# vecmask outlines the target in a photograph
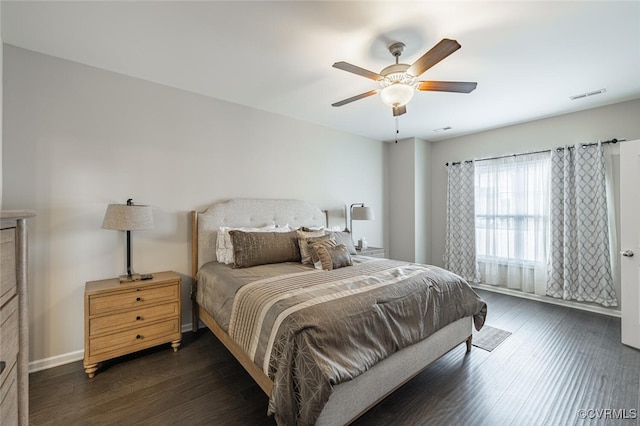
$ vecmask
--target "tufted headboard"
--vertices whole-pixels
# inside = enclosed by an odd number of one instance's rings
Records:
[[[214,204],[202,212],[192,211],[192,273],[194,278],[199,268],[206,263],[216,259],[216,244],[217,232],[220,226],[239,227],[251,227],[262,226],[273,222],[277,225],[284,225],[288,224],[294,227],[307,226],[327,226],[327,214],[309,202],[298,200],[274,199],[233,199],[228,201]]]

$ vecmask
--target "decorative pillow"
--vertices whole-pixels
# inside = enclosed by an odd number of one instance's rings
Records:
[[[315,248],[320,260],[323,270],[331,270],[340,268],[346,266],[352,266],[352,259],[347,249],[343,243],[337,246],[328,248],[320,245]]]
[[[352,234],[347,231],[343,231],[339,232],[333,232],[330,234],[335,240],[337,245],[344,244],[348,251],[350,255],[356,255],[357,253],[355,246],[352,239]]]
[[[234,256],[233,247],[230,235],[230,231],[235,230],[246,232],[290,232],[291,228],[287,225],[279,227],[272,223],[261,227],[220,227],[217,233],[216,248],[216,258],[218,262],[228,264],[234,264]]]
[[[288,232],[246,232],[235,230],[231,230],[230,234],[232,241],[234,253],[234,267],[241,268],[265,264],[287,262],[300,262],[300,252],[298,246],[296,232],[292,231]]]
[[[301,263],[306,264],[310,264],[312,263],[307,241],[308,238],[317,237],[323,236],[325,234],[323,229],[319,230],[311,231],[305,231],[301,229],[296,231],[297,235],[301,259]]]
[[[336,243],[334,239],[329,235],[323,235],[325,236],[308,238],[307,243],[311,257],[311,261],[317,269],[322,269],[321,263],[319,257],[317,253],[316,247],[321,246],[328,248],[335,247]]]

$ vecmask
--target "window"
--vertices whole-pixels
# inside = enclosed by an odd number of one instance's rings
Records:
[[[534,268],[540,268],[542,264],[546,265],[548,233],[550,172],[550,157],[548,153],[528,154],[497,159],[476,161],[475,166],[475,205],[477,254],[479,263]]]

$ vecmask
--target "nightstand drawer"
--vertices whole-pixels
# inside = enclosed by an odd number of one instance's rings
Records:
[[[16,294],[16,258],[15,235],[15,228],[8,228],[0,230],[0,261],[2,273],[0,275],[0,306],[7,302],[12,296]]]
[[[170,285],[139,289],[133,289],[121,292],[110,294],[90,296],[90,307],[89,316],[105,314],[138,307],[142,307],[159,302],[177,300],[179,297],[179,282]]]
[[[0,383],[4,382],[9,373],[16,364],[19,344],[18,329],[18,297],[14,297],[10,302],[0,309],[0,361],[4,362],[4,369],[0,375]]]
[[[91,358],[109,353],[109,358],[115,357],[150,347],[175,339],[181,339],[180,318],[175,318],[169,320],[116,333],[90,339],[89,345]]]
[[[89,320],[89,332],[91,337],[102,333],[120,330],[124,328],[135,327],[148,324],[153,321],[160,320],[180,315],[180,307],[177,301],[176,302],[135,309],[129,311],[107,316],[96,317]]]
[[[11,370],[3,372],[3,375],[7,374],[6,380],[1,382],[0,391],[0,425],[18,425],[18,406],[17,373],[17,365],[13,364],[13,368],[7,367],[6,370]]]

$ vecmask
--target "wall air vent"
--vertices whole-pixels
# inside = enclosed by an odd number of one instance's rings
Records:
[[[435,129],[432,131],[439,133],[447,131],[452,129],[451,125],[446,127],[441,128],[437,129]]]
[[[595,95],[601,94],[606,92],[606,89],[602,89],[598,90],[580,94],[572,96],[569,96],[570,100],[575,100],[584,98]]]

